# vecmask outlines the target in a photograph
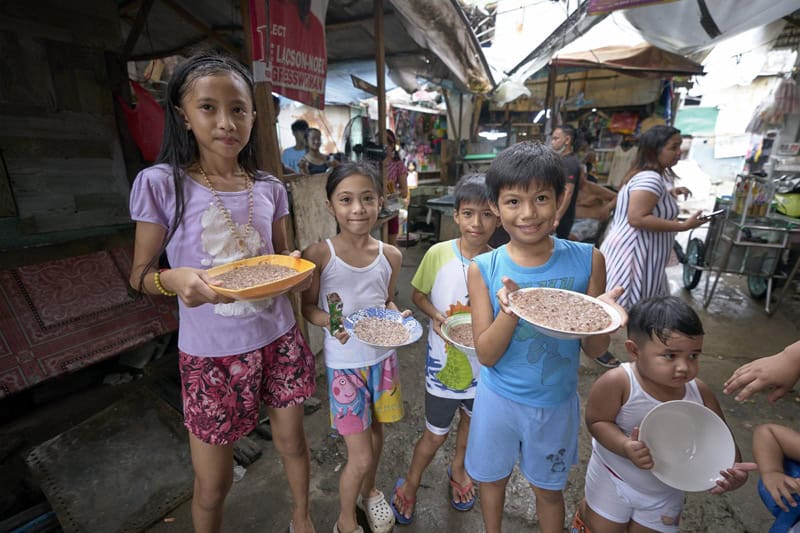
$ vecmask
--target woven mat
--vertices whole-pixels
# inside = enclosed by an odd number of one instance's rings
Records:
[[[76,370],[140,345],[158,336],[177,329],[177,306],[175,300],[161,297],[145,297],[134,299],[128,295],[128,282],[131,262],[130,251],[121,248],[0,271],[0,398],[25,389],[45,380]]]
[[[27,458],[27,463],[41,483],[42,489],[56,514],[63,529],[66,533],[89,532],[116,533],[142,531],[192,495],[193,475],[187,436],[179,414],[150,391],[140,388],[136,395],[120,400],[91,418],[35,448]]]

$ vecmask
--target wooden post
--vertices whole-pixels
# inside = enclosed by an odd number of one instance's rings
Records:
[[[255,128],[258,137],[257,154],[259,167],[283,180],[283,172],[276,128],[276,115],[273,105],[271,82],[257,82],[255,86],[255,107],[257,111]],[[252,49],[251,18],[248,0],[242,0],[240,3],[243,32],[246,38],[246,48],[244,55],[247,65],[252,65]],[[305,338],[308,339],[308,326],[301,312],[302,307],[300,293],[290,291],[288,295],[291,302],[296,323]],[[289,246],[295,248],[295,232],[292,217],[286,217],[285,224]]]
[[[140,6],[135,19],[122,50],[121,56],[123,63],[127,62],[145,25],[151,8],[155,0],[144,0]]]
[[[272,93],[272,86],[270,82],[257,82],[255,86],[255,109],[257,110],[255,127],[258,140],[257,151],[258,164],[261,168],[283,180],[283,173],[276,127],[276,115],[273,104]],[[248,0],[241,0],[240,5],[244,33],[246,40],[246,48],[244,52],[244,58],[248,66],[252,65],[252,35],[250,30],[251,20]]]
[[[373,0],[374,4],[374,31],[376,43],[376,78],[378,91],[378,115],[379,139],[382,146],[386,145],[387,138],[386,133],[386,103],[385,80],[385,59],[384,36],[384,25],[383,0]],[[385,169],[382,168],[382,176]]]
[[[374,32],[376,44],[376,79],[378,106],[378,134],[379,144],[384,148],[387,142],[386,125],[386,103],[385,80],[385,60],[383,0],[373,0],[374,12]],[[384,158],[379,166],[380,175],[384,188],[384,195],[387,191],[386,176],[386,158]],[[381,228],[381,238],[385,243],[388,239],[388,221],[382,223]]]
[[[555,64],[551,62],[548,75],[546,96],[545,101],[545,111],[550,111],[550,119],[545,119],[545,138],[553,132],[553,124],[555,120],[555,91],[557,75],[557,68]]]

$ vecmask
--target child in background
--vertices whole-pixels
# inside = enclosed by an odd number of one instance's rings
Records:
[[[597,335],[578,340],[563,340],[545,336],[512,313],[508,306],[508,294],[520,287],[553,287],[599,296],[612,306],[622,291],[620,287],[604,295],[606,274],[603,256],[590,245],[551,237],[557,224],[556,213],[564,191],[564,172],[561,160],[555,152],[539,143],[523,142],[504,150],[492,163],[486,175],[490,203],[511,238],[509,243],[475,258],[468,271],[468,283],[474,336],[478,358],[482,366],[475,399],[466,455],[467,473],[480,483],[481,508],[487,533],[500,533],[506,486],[518,457],[521,472],[532,485],[541,532],[547,533],[563,531],[565,512],[563,494],[570,466],[577,461],[579,402],[577,392],[578,370],[581,346],[589,357],[598,357],[606,352],[611,335]],[[617,306],[623,318],[625,311]]]
[[[385,165],[385,184],[386,200],[392,210],[404,208],[407,204],[409,199],[407,179],[408,171],[397,150],[398,148],[396,136],[393,131],[386,129],[386,136],[387,139]],[[400,227],[399,216],[395,216],[387,222],[387,242],[392,245],[396,245]]]
[[[573,524],[573,531],[597,533],[640,531],[677,532],[684,501],[683,491],[667,486],[652,474],[653,460],[645,443],[638,440],[639,424],[651,409],[666,401],[685,400],[703,404],[725,420],[718,402],[708,385],[696,378],[699,368],[698,360],[703,348],[704,330],[699,317],[686,303],[676,297],[657,297],[636,303],[629,312],[628,335],[625,346],[631,361],[605,373],[592,386],[586,406],[586,423],[593,438],[593,451],[586,471],[585,500]],[[748,480],[747,471],[755,468],[754,464],[737,462],[734,467],[720,473],[722,477],[710,493],[718,494],[739,488]],[[737,446],[736,461],[740,461],[741,457]]]
[[[382,184],[374,167],[366,163],[346,163],[335,168],[328,177],[326,187],[328,209],[335,218],[340,231],[335,237],[310,246],[303,255],[317,265],[310,289],[303,294],[303,316],[310,322],[325,329],[324,351],[331,411],[331,425],[345,440],[348,458],[339,480],[340,512],[333,532],[349,533],[363,531],[356,521],[356,506],[364,510],[373,533],[385,533],[393,529],[395,520],[392,510],[381,491],[377,490],[375,478],[384,439],[383,424],[399,421],[403,415],[397,354],[394,349],[378,349],[349,338],[348,334],[334,323],[329,312],[329,295],[335,294],[341,305],[341,317],[364,308],[377,307],[397,308],[392,300],[402,260],[400,250],[373,238],[370,233],[377,220],[382,201]]]
[[[291,254],[284,225],[288,210],[287,192],[279,180],[256,169],[255,143],[251,133],[255,117],[253,81],[247,69],[228,57],[206,52],[194,55],[178,66],[169,82],[165,132],[157,164],[140,172],[133,185],[129,207],[136,229],[131,285],[141,292],[179,297],[179,365],[182,387],[184,416],[195,474],[192,516],[195,532],[221,531],[224,501],[232,483],[234,442],[257,426],[260,402],[266,402],[276,449],[282,458],[294,504],[289,531],[314,532],[308,509],[309,453],[303,429],[303,403],[315,390],[314,357],[296,326],[291,306],[286,295],[263,301],[230,301],[210,289],[206,268],[264,254]],[[158,260],[165,251],[172,269],[158,271]]]
[[[426,428],[421,438],[417,441],[409,470],[405,479],[399,478],[395,486],[392,504],[397,523],[411,524],[416,497],[423,473],[432,460],[436,452],[446,441],[453,418],[460,409],[455,452],[448,476],[452,492],[450,503],[456,510],[467,511],[475,505],[475,493],[472,481],[465,471],[464,464],[469,424],[479,369],[478,362],[444,340],[440,330],[450,311],[465,312],[469,303],[466,278],[467,267],[474,257],[490,250],[487,243],[499,223],[497,216],[490,209],[484,175],[477,174],[462,177],[454,189],[454,219],[460,230],[461,238],[435,244],[426,252],[411,283],[413,287],[412,300],[430,318],[426,366]]]

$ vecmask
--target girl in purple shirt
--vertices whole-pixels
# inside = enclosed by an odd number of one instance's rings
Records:
[[[282,458],[294,504],[289,530],[305,533],[315,531],[310,518],[308,494],[310,460],[303,425],[303,403],[315,390],[314,357],[295,323],[290,303],[286,295],[264,300],[233,302],[210,289],[207,268],[254,256],[278,253],[299,256],[299,252],[290,252],[285,227],[288,206],[287,193],[281,181],[256,169],[255,139],[251,134],[255,116],[253,82],[249,72],[233,59],[205,51],[190,58],[176,68],[169,85],[164,138],[157,164],[142,171],[134,182],[130,203],[136,233],[131,285],[141,292],[179,297],[180,322],[178,346],[184,413],[195,473],[192,514],[195,531],[212,532],[221,530],[224,502],[232,483],[234,441],[253,430],[258,421],[260,403],[266,403],[276,447]],[[173,268],[159,271],[158,259],[164,252]]]

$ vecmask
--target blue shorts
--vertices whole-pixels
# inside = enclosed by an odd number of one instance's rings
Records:
[[[566,485],[570,467],[577,463],[578,434],[580,421],[580,407],[577,393],[559,405],[543,408],[529,406],[503,397],[488,388],[483,381],[479,381],[474,403],[465,462],[467,472],[475,480],[481,482],[493,482],[509,477],[518,459],[521,472],[530,483],[536,487],[549,490],[562,490]]]

